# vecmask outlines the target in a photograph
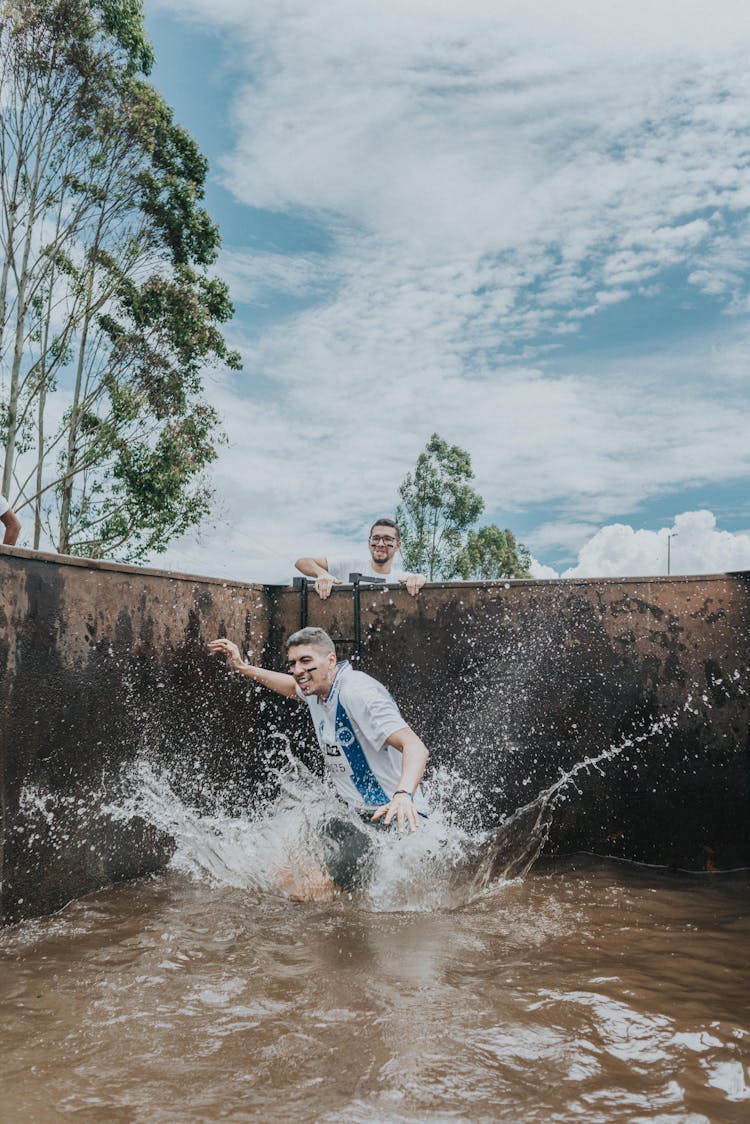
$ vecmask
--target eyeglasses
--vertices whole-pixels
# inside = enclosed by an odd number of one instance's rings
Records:
[[[373,544],[379,544],[381,543],[390,546],[395,545],[397,541],[395,537],[383,535],[371,535],[369,541]]]

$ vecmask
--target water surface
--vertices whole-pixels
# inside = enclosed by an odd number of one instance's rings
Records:
[[[750,877],[744,873],[718,876],[669,874],[586,857],[538,863],[524,878],[496,884],[474,901],[455,908],[384,912],[346,896],[318,905],[179,872],[101,892],[72,904],[54,918],[26,923],[0,934],[0,1032],[3,1120],[43,1122],[62,1119],[150,1122],[233,1120],[397,1121],[660,1122],[739,1124],[750,1119]]]

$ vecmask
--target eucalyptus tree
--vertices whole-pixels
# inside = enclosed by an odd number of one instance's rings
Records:
[[[418,457],[414,471],[407,474],[399,489],[400,501],[396,515],[402,539],[402,551],[407,568],[425,573],[429,580],[448,579],[456,576],[466,534],[483,510],[484,501],[468,482],[474,478],[470,454],[456,445],[450,445],[434,433]]]
[[[508,529],[502,530],[495,524],[488,524],[476,530],[470,530],[457,561],[457,573],[465,580],[493,580],[505,578],[528,578],[530,574],[531,555],[527,548],[516,540],[515,535]]]
[[[78,122],[84,113],[88,83],[83,55],[92,32],[90,15],[81,4],[42,4],[25,2],[2,4],[0,19],[0,181],[2,268],[0,275],[0,346],[5,386],[3,426],[5,439],[2,488],[9,493],[18,446],[28,439],[29,412],[37,394],[40,366],[49,374],[65,355],[64,337],[50,328],[59,303],[66,304],[68,295],[55,293],[55,258],[62,245],[76,234],[81,206],[70,205],[68,186],[82,152],[77,142]],[[46,333],[40,325],[46,313],[48,328]],[[40,345],[44,357],[32,345]]]
[[[59,459],[59,550],[98,555],[115,551],[134,560],[161,549],[170,537],[198,520],[209,498],[199,480],[201,471],[216,454],[217,415],[202,398],[202,367],[214,359],[238,366],[237,357],[228,351],[219,327],[233,312],[225,283],[205,273],[219,249],[218,230],[199,203],[207,165],[191,138],[175,124],[166,104],[146,84],[130,82],[125,122],[118,116],[108,125],[116,134],[108,144],[107,179],[84,261],[76,273],[83,295],[79,319],[72,403],[64,418],[65,447]]]
[[[209,498],[201,474],[216,452],[218,417],[204,400],[201,373],[206,363],[219,362],[238,367],[238,357],[227,349],[220,326],[233,315],[226,284],[208,273],[219,249],[219,232],[202,205],[207,164],[192,138],[175,123],[170,109],[145,79],[153,59],[144,34],[140,0],[20,2],[0,7],[0,74],[3,80],[0,131],[0,177],[3,263],[0,292],[3,322],[0,353],[6,385],[2,423],[5,439],[3,492],[16,495],[15,509],[34,506],[36,546],[44,527],[60,551],[137,560],[164,548],[169,538],[198,520]]]

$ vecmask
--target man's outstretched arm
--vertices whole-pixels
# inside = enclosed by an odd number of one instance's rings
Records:
[[[251,679],[281,695],[292,698],[296,696],[296,686],[293,676],[249,664],[244,661],[237,645],[233,642],[225,638],[219,638],[208,643],[208,648],[211,653],[223,654],[230,669]]]
[[[328,561],[326,557],[320,557],[305,556],[298,558],[295,562],[295,568],[299,570],[304,575],[316,578],[327,572]]]
[[[342,584],[341,580],[328,573],[328,560],[324,557],[303,556],[296,560],[295,567],[304,575],[315,578],[314,588],[322,599],[326,599],[330,594],[333,584]]]

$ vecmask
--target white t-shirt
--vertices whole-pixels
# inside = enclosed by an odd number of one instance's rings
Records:
[[[4,515],[10,509],[10,505],[6,498],[0,493],[0,516]]]
[[[383,685],[369,675],[353,669],[347,660],[339,664],[331,691],[324,702],[316,696],[305,696],[298,687],[297,694],[307,703],[324,760],[326,770],[339,794],[348,805],[361,809],[373,809],[389,802],[399,785],[402,762],[402,753],[386,743],[387,738],[407,725],[402,716],[395,701]],[[415,808],[424,815],[428,810],[420,785],[414,795]]]
[[[380,573],[374,570],[371,555],[355,557],[327,559],[329,573],[344,582],[348,582],[350,573],[359,573],[363,575],[369,575],[386,579],[386,583],[395,583],[408,574],[398,562],[392,561],[390,573]]]

